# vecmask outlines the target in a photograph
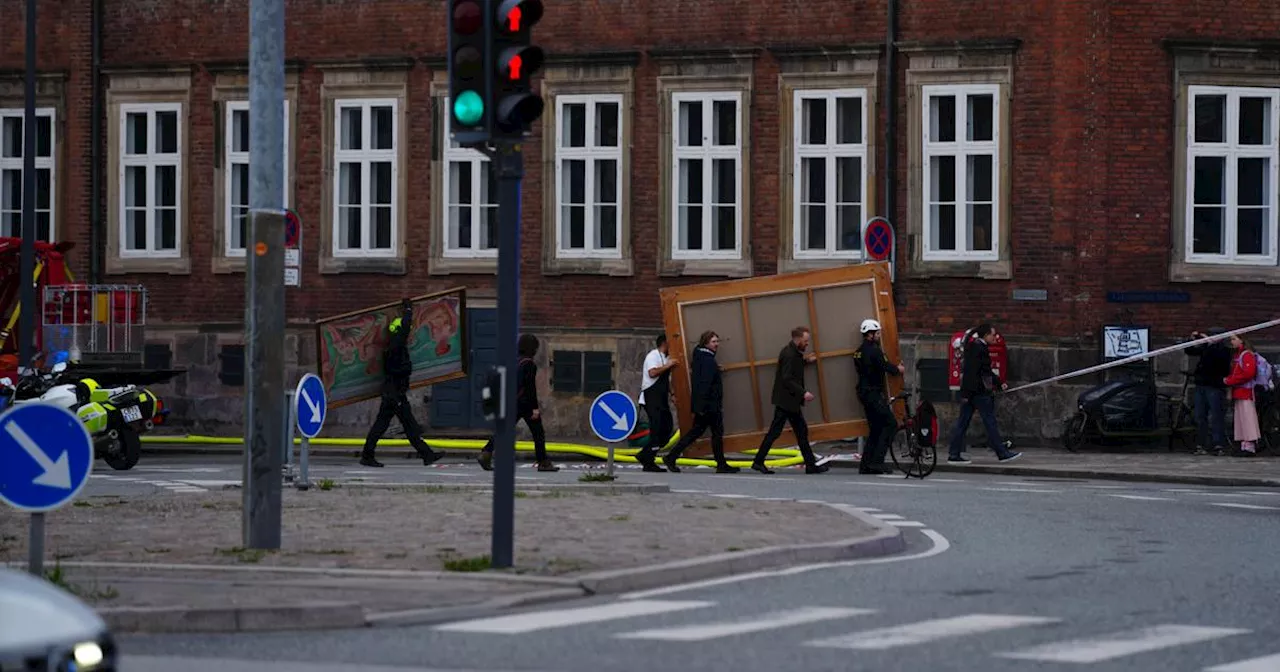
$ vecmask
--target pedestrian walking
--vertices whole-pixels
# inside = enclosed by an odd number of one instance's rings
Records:
[[[876,319],[865,319],[859,327],[864,341],[853,355],[858,376],[856,394],[866,413],[869,429],[866,445],[860,463],[859,474],[889,474],[893,472],[885,467],[884,460],[891,440],[897,429],[897,419],[888,402],[886,383],[886,375],[901,376],[905,371],[905,366],[900,363],[894,365],[889,362],[881,346],[881,325]]]
[[[1220,456],[1225,454],[1227,442],[1225,432],[1225,417],[1227,394],[1227,387],[1224,381],[1231,373],[1234,355],[1222,338],[1200,345],[1188,347],[1187,353],[1198,358],[1193,374],[1194,390],[1194,410],[1197,435],[1196,455],[1207,455],[1211,446],[1214,453]],[[1193,331],[1191,337],[1196,340],[1222,334],[1225,330],[1220,327],[1214,327],[1205,332]]]
[[[429,465],[441,458],[441,454],[432,450],[422,437],[423,431],[413,414],[407,395],[413,364],[408,347],[408,339],[413,330],[413,309],[411,300],[405,297],[401,304],[402,314],[390,321],[388,343],[384,352],[384,376],[379,410],[366,438],[359,464],[369,467],[384,467],[375,457],[375,451],[378,441],[383,437],[393,416],[400,421],[407,438],[416,450],[424,465]]]
[[[757,451],[751,469],[764,474],[775,473],[765,465],[769,451],[782,432],[785,425],[790,423],[805,465],[806,474],[817,474],[829,471],[829,466],[817,464],[808,440],[807,423],[802,411],[805,403],[814,400],[814,395],[805,388],[804,364],[816,362],[816,354],[807,351],[811,338],[811,331],[803,325],[791,330],[791,340],[780,351],[777,362],[771,397],[775,410],[772,422]]]
[[[716,473],[737,473],[741,469],[728,464],[724,454],[723,443],[724,428],[723,417],[723,387],[721,371],[716,359],[720,338],[714,331],[709,330],[701,334],[692,356],[692,400],[691,407],[694,417],[693,426],[663,458],[663,462],[671,472],[680,473],[677,461],[685,449],[710,428],[712,450],[717,467]]]
[[[1009,386],[993,372],[988,343],[1000,336],[992,325],[984,323],[972,330],[964,339],[963,362],[960,395],[961,401],[958,417],[951,436],[948,464],[968,464],[972,463],[963,454],[964,440],[975,410],[979,413],[985,428],[988,444],[996,454],[1001,463],[1017,459],[1022,454],[1012,450],[1012,442],[1002,441],[995,415],[994,391],[997,387],[1003,390]]]
[[[650,424],[648,443],[636,453],[636,458],[646,472],[664,472],[667,470],[656,463],[656,456],[661,449],[665,447],[673,432],[674,423],[669,403],[670,391],[670,371],[680,362],[669,356],[669,348],[665,334],[660,334],[655,340],[655,348],[646,355],[643,365],[640,405],[644,407]]]
[[[1255,380],[1258,366],[1257,357],[1250,343],[1237,334],[1230,337],[1230,345],[1234,351],[1231,374],[1222,381],[1230,388],[1233,401],[1234,429],[1234,439],[1240,443],[1237,456],[1249,457],[1256,456],[1256,441],[1261,437],[1258,417],[1254,397]]]
[[[516,409],[518,419],[524,421],[532,436],[535,449],[535,458],[538,472],[555,472],[560,470],[547,457],[545,429],[542,422],[536,387],[537,366],[534,359],[539,347],[539,340],[533,334],[524,334],[519,337],[517,348],[518,355]],[[491,471],[494,447],[491,437],[477,458],[482,470]]]

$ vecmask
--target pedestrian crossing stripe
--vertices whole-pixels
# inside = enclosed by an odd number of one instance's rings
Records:
[[[1249,630],[1228,628],[1206,627],[1167,624],[1092,638],[1078,639],[1046,644],[1021,651],[995,654],[999,657],[1043,662],[1078,663],[1095,663],[1116,658],[1177,646],[1197,643],[1234,635],[1247,634]]]
[[[1054,623],[1060,619],[1038,617],[996,614],[971,614],[962,616],[922,621],[905,625],[874,629],[837,637],[805,642],[806,646],[860,650],[883,650],[905,646],[928,643],[936,640],[981,634],[998,630],[1009,629],[1031,625]]]

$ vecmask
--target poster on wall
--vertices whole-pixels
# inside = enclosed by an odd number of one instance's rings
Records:
[[[400,302],[395,302],[316,321],[316,333],[318,374],[327,389],[330,407],[338,407],[380,396],[383,379],[383,356],[388,341],[390,321],[401,314]],[[413,365],[409,388],[416,388],[467,376],[467,336],[465,332],[465,288],[454,288],[442,292],[411,298],[414,318],[408,344]]]
[[[1103,327],[1103,333],[1104,359],[1113,360],[1149,353],[1149,327],[1108,325]]]

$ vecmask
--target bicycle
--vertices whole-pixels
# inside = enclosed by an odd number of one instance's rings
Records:
[[[889,398],[890,407],[898,400],[903,401],[905,411],[904,418],[892,437],[890,454],[895,467],[904,472],[906,478],[916,477],[923,480],[935,469],[937,462],[936,444],[937,440],[936,418],[932,426],[928,428],[928,435],[933,439],[930,445],[922,445],[917,434],[916,418],[910,403],[912,393],[904,391],[900,394]]]

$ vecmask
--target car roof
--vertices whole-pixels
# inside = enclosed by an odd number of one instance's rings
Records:
[[[72,644],[98,639],[107,629],[106,624],[94,610],[78,598],[48,581],[25,572],[0,567],[0,654],[11,654],[45,648],[53,644]]]

